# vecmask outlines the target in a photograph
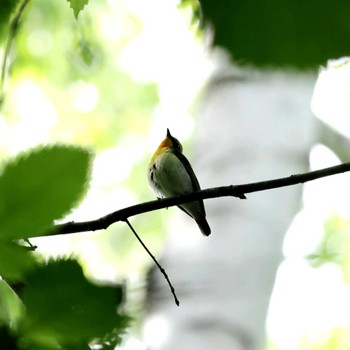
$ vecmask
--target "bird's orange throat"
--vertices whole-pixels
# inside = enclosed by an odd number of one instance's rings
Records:
[[[153,155],[150,161],[151,164],[154,163],[154,162],[158,155],[164,152],[168,149],[172,147],[173,147],[173,142],[168,137],[164,139],[159,146],[156,151]]]
[[[173,147],[173,143],[171,139],[167,137],[161,142],[161,143],[158,148],[158,149],[163,148],[171,148]]]

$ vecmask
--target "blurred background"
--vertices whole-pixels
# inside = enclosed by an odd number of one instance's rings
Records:
[[[31,0],[25,10],[5,67],[4,96],[0,109],[0,154],[2,160],[38,145],[57,142],[85,146],[95,154],[90,189],[83,203],[63,221],[91,220],[127,206],[155,199],[147,184],[146,172],[150,156],[165,136],[167,127],[181,141],[203,188],[267,180],[338,164],[349,160],[350,64],[342,50],[322,50],[322,43],[315,43],[316,51],[335,56],[322,56],[305,51],[294,57],[289,51],[281,52],[252,39],[240,42],[230,28],[216,26],[217,15],[204,0],[202,13],[196,1],[151,0],[147,2],[135,0],[91,0],[76,20],[69,4],[64,1]],[[233,198],[212,199],[205,202],[212,233],[208,238],[202,237],[195,223],[176,208],[149,213],[132,218],[133,225],[147,246],[161,262],[176,289],[181,306],[177,309],[165,281],[125,224],[118,223],[103,231],[34,239],[40,254],[57,257],[72,254],[77,256],[87,276],[98,281],[124,281],[127,286],[127,310],[134,319],[133,327],[124,339],[123,349],[261,349],[302,350],[345,349],[350,347],[349,232],[349,175],[343,174],[304,185],[252,194],[244,201]],[[222,37],[223,29],[241,47],[255,47],[259,54],[232,49]],[[5,56],[8,27],[3,25],[0,58]],[[288,48],[295,41],[280,33]],[[303,41],[302,29],[294,40]],[[271,50],[276,53],[276,60],[267,56]],[[299,24],[307,31],[301,15]],[[349,6],[339,10],[349,14]],[[335,33],[340,42],[346,38]],[[256,1],[256,11],[262,10]],[[322,6],[319,13],[327,13]]]

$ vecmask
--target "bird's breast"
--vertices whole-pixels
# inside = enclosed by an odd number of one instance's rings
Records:
[[[159,153],[153,160],[149,166],[148,179],[151,186],[158,197],[165,197],[177,195],[185,193],[192,192],[193,190],[192,182],[190,176],[187,172],[185,167],[177,156],[169,150]]]

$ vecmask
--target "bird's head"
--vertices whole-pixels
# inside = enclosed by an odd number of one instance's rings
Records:
[[[183,148],[180,142],[176,138],[172,136],[169,129],[167,129],[167,132],[166,137],[161,143],[159,146],[159,149],[169,148],[178,150],[178,151],[182,153],[183,149]]]

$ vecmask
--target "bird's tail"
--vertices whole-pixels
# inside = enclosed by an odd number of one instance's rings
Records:
[[[211,231],[210,227],[205,217],[203,217],[201,218],[196,220],[196,222],[200,229],[203,235],[208,236],[210,235]]]

